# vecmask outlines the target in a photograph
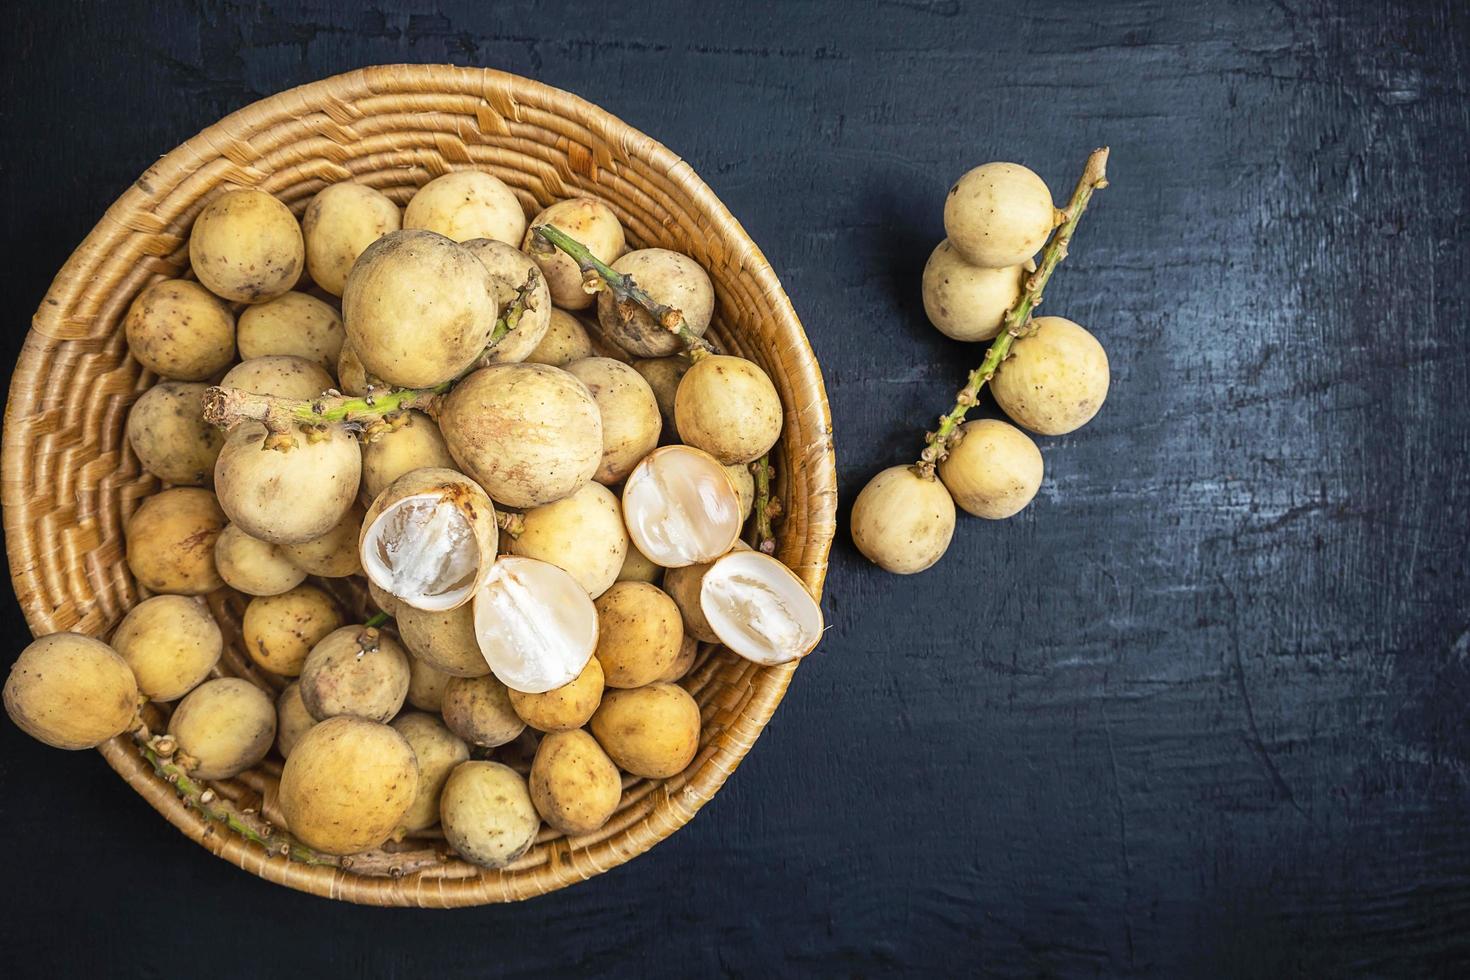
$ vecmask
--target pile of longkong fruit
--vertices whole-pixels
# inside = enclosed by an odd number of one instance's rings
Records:
[[[715,307],[711,279],[691,257],[655,247],[628,252],[621,223],[605,203],[584,196],[550,205],[530,222],[512,190],[488,173],[461,170],[426,183],[403,210],[377,189],[351,182],[323,188],[298,222],[286,205],[258,189],[221,192],[197,215],[188,244],[194,277],[153,282],[134,301],[124,323],[132,356],[162,379],[136,400],[126,425],[133,453],[166,488],[142,501],[126,525],[127,562],[143,594],[106,642],[71,632],[42,637],[20,654],[3,689],[6,710],[22,729],[52,746],[80,750],[129,732],[142,755],[206,816],[295,859],[329,862],[440,826],[448,847],[475,864],[500,868],[527,851],[544,825],[569,836],[595,833],[616,812],[627,776],[663,779],[685,771],[700,746],[701,709],[681,684],[703,640],[765,666],[805,656],[821,637],[822,615],[800,580],[773,556],[770,453],[782,430],[782,404],[768,375],[752,361],[719,353],[703,337]],[[203,597],[226,587],[248,596],[240,638],[258,670],[282,679],[271,685],[218,674],[224,636]],[[227,780],[262,762],[274,747],[283,758],[275,826],[253,811],[228,810],[208,781]],[[381,612],[361,622],[344,618],[354,578]],[[149,731],[142,708],[150,700],[165,708],[167,731]]]

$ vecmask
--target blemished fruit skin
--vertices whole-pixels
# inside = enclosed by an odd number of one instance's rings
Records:
[[[336,310],[326,302],[305,293],[290,291],[272,300],[249,307],[241,313],[237,326],[237,343],[242,360],[274,355],[298,356],[318,364],[328,371],[334,371],[345,339],[345,328]]]
[[[255,303],[272,299],[290,290],[301,276],[305,262],[305,248],[301,229],[290,209],[267,192],[253,189],[242,189],[219,194],[196,218],[189,240],[190,263],[201,284],[221,298],[234,302]]]
[[[130,410],[127,422],[127,436],[133,450],[143,468],[161,480],[174,485],[208,486],[212,484],[215,462],[224,442],[223,433],[202,420],[202,401],[207,385],[201,382],[162,381],[144,392]]]
[[[452,468],[454,464],[442,435],[436,423],[422,412],[411,410],[403,414],[398,424],[389,431],[375,435],[362,449],[362,480],[361,495],[370,502],[399,477],[413,470],[427,467]]]
[[[969,342],[988,340],[1000,334],[1005,315],[1019,298],[1027,272],[1024,266],[990,268],[971,265],[963,259],[947,239],[935,248],[924,268],[922,279],[922,295],[926,313],[930,321],[939,331],[952,339]]]
[[[514,711],[507,688],[494,676],[487,675],[473,678],[455,678],[446,685],[442,702],[441,712],[450,730],[470,744],[490,748],[505,744],[515,739],[525,727],[525,723]]]
[[[259,423],[239,423],[230,431],[215,467],[215,487],[226,515],[252,537],[278,544],[292,544],[312,540],[330,531],[352,507],[360,485],[361,453],[358,440],[339,426],[329,427],[324,437],[314,440],[298,434],[295,446],[287,450],[265,450],[266,428]]]
[[[591,357],[570,363],[564,369],[585,383],[598,406],[602,427],[603,449],[601,461],[592,479],[605,485],[614,485],[622,482],[642,458],[657,447],[662,427],[662,419],[652,387],[631,365],[611,358]]]
[[[982,267],[1001,268],[1021,265],[1041,250],[1056,223],[1056,211],[1048,188],[1038,175],[1020,164],[998,162],[981,165],[966,173],[951,188],[944,205],[944,224],[948,239],[968,263]]]
[[[696,361],[680,382],[675,396],[674,413],[680,439],[686,444],[704,450],[726,465],[752,462],[768,451],[780,437],[783,413],[779,395],[769,377],[760,367],[747,359],[726,355],[712,355]]]
[[[130,352],[137,361],[164,378],[183,381],[204,381],[227,367],[235,356],[236,323],[229,308],[197,283],[189,280],[161,280],[145,288],[132,303],[124,320],[124,327]]]
[[[152,592],[187,595],[204,595],[224,585],[214,565],[214,542],[226,524],[226,518],[214,494],[204,489],[185,487],[166,490],[144,500],[129,520],[126,529],[128,567],[139,582]]]
[[[277,595],[254,598],[247,606],[241,626],[242,639],[248,655],[261,668],[286,677],[298,676],[311,649],[325,637],[343,625],[343,616],[335,601],[323,590],[313,585],[303,584]]]
[[[439,718],[423,712],[406,712],[391,722],[391,727],[407,740],[414,752],[419,771],[419,779],[413,803],[405,815],[402,826],[409,831],[424,830],[438,822],[440,817],[440,793],[452,770],[469,759],[469,749],[465,742],[448,730]]]
[[[410,681],[410,668],[406,652],[390,634],[371,631],[359,624],[339,628],[318,642],[307,656],[300,673],[300,689],[303,702],[311,715],[319,720],[340,715],[351,715],[385,723],[397,715],[406,698]]]
[[[299,682],[293,682],[281,691],[276,703],[277,721],[276,747],[283,759],[288,758],[295,745],[304,733],[317,724],[317,720],[310,715],[301,699]]]
[[[268,596],[281,594],[299,585],[307,574],[287,558],[280,545],[255,539],[233,524],[228,524],[216,540],[214,553],[216,568],[228,586],[250,596]]]
[[[524,211],[511,188],[494,175],[476,170],[463,170],[442,175],[428,182],[414,194],[403,214],[403,227],[411,229],[424,229],[436,232],[458,242],[487,238],[516,246],[522,240],[527,222]]]
[[[360,504],[354,504],[333,527],[324,534],[307,541],[279,546],[290,562],[308,574],[326,578],[344,578],[362,573],[358,543],[365,511]]]
[[[269,751],[276,734],[276,708],[272,698],[248,680],[232,677],[213,679],[194,689],[179,704],[169,721],[168,731],[177,741],[179,752],[190,760],[188,767],[192,776],[207,780],[230,778],[260,762]]]
[[[615,811],[621,798],[621,781],[618,769],[594,738],[584,730],[550,733],[540,741],[530,772],[529,791],[535,808],[550,827],[568,835],[590,833],[604,826]]]
[[[160,594],[145,600],[132,608],[112,635],[112,646],[133,671],[141,692],[153,701],[167,702],[180,698],[204,681],[222,654],[223,640],[219,626],[201,598]]]
[[[403,642],[413,654],[437,669],[456,677],[478,677],[488,675],[491,671],[478,646],[471,606],[467,604],[447,611],[422,611],[401,603],[395,617]]]
[[[538,363],[559,367],[594,354],[593,345],[585,327],[576,317],[564,310],[553,308],[545,334],[524,361],[531,363]]]
[[[79,633],[56,633],[36,639],[24,649],[11,667],[2,693],[6,712],[19,728],[32,737],[55,748],[73,750],[92,748],[129,729],[138,717],[139,693],[134,676],[124,659],[103,642]]]
[[[257,394],[301,400],[314,399],[333,386],[332,376],[319,362],[303,357],[287,354],[271,354],[251,358],[236,365],[227,372],[220,383],[221,387],[239,389]]]
[[[568,731],[582,727],[589,721],[599,705],[605,688],[604,674],[600,662],[593,655],[579,676],[567,684],[543,693],[532,694],[509,690],[511,703],[518,716],[532,728],[542,732]]]
[[[619,768],[633,775],[656,779],[676,775],[690,764],[698,750],[701,725],[698,703],[684,689],[674,684],[660,682],[629,690],[608,690],[589,727],[597,741]]]
[[[333,296],[341,296],[352,265],[366,248],[383,235],[401,228],[401,213],[397,205],[379,190],[353,182],[341,182],[328,186],[316,194],[303,215],[302,224],[307,268],[312,280]]]
[[[338,716],[312,726],[298,739],[282,771],[278,797],[289,831],[310,847],[328,854],[348,855],[383,844],[402,824],[417,791],[418,768],[412,747],[404,737],[387,725],[351,716]]]
[[[685,632],[680,611],[674,600],[655,585],[637,582],[622,582],[614,585],[595,601],[599,620],[599,632],[595,656],[602,666],[607,686],[613,688],[637,688],[656,681],[672,667],[680,652]]]
[[[504,867],[526,852],[533,844],[540,825],[540,818],[532,802],[525,778],[501,762],[469,761],[460,764],[452,771],[441,792],[440,811],[445,838],[459,855],[472,863],[489,868]]]
[[[488,352],[488,363],[512,363],[524,361],[535,351],[546,336],[552,320],[552,305],[548,285],[533,260],[514,246],[501,241],[479,238],[463,242],[464,247],[473,252],[491,274],[495,296],[502,313],[509,310],[530,276],[534,273],[534,284],[528,292],[524,309],[514,328]]]
[[[1102,407],[1109,389],[1110,377],[1107,355],[1101,344],[1080,325],[1059,316],[1046,316],[1033,319],[1031,332],[1015,341],[1008,357],[1000,366],[989,385],[998,405],[1018,425],[1042,435],[1062,435],[1073,431],[1090,421]]]
[[[898,574],[913,574],[931,567],[948,548],[955,526],[955,506],[949,492],[939,480],[927,480],[915,474],[909,465],[897,465],[881,471],[863,489],[854,503],[851,526],[854,542],[865,557],[887,571]]]
[[[534,227],[551,224],[582,244],[600,261],[611,264],[626,250],[625,232],[613,211],[604,202],[591,198],[579,197],[557,202],[542,211],[532,219],[522,242],[522,250],[528,252],[543,272],[554,304],[565,310],[582,310],[594,305],[594,296],[583,289],[583,276],[575,261],[558,250],[543,252],[536,248]]]
[[[961,427],[961,437],[957,445],[952,445],[936,470],[958,507],[976,516],[994,520],[1010,517],[1024,509],[1036,495],[1043,477],[1044,463],[1040,450],[1024,432],[1005,422],[991,419],[969,421]]]
[[[701,337],[708,329],[714,309],[714,292],[710,278],[703,268],[689,256],[665,249],[651,248],[628,252],[611,264],[614,271],[631,276],[641,289],[656,302],[680,311],[689,330]],[[683,350],[683,342],[640,306],[618,303],[610,290],[602,290],[597,297],[598,320],[609,339],[630,355],[647,358],[668,356]]]

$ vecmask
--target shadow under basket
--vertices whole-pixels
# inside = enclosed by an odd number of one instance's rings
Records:
[[[630,247],[664,247],[689,254],[711,274],[717,299],[711,337],[728,351],[753,359],[771,375],[785,407],[784,433],[773,455],[784,516],[778,527],[778,556],[820,597],[836,520],[836,489],[830,415],[818,365],[794,310],[768,263],[740,225],[689,166],[664,147],[596,106],[558,89],[494,70],[415,65],[366,68],[284,92],[232,114],[157,161],[109,210],[60,271],[35,317],[12,380],[3,442],[3,508],[13,585],[30,627],[38,635],[69,629],[103,637],[141,597],[124,559],[124,526],[139,501],[161,488],[132,455],[123,430],[130,406],[156,379],[129,356],[121,321],[134,297],[153,280],[188,274],[187,233],[195,216],[216,193],[241,186],[268,190],[300,214],[316,191],[347,179],[374,186],[402,204],[425,182],[455,169],[484,169],[508,183],[530,215],[556,200],[586,194],[607,201],[626,227]],[[714,795],[753,744],[781,700],[795,667],[760,668],[718,648],[707,648],[683,684],[700,703],[703,725],[700,751],[685,772],[666,780],[625,779],[619,811],[598,833],[571,839],[544,829],[533,848],[507,869],[488,871],[458,859],[433,837],[415,838],[337,865],[308,865],[272,853],[187,807],[124,735],[99,748],[111,767],[183,833],[223,859],[268,880],[320,896],[384,906],[454,907],[526,899],[590,877],[631,859],[681,827]],[[238,641],[244,597],[226,590],[208,598],[227,639],[218,672],[248,677],[274,694],[286,681],[255,669]],[[234,807],[273,816],[280,759],[273,754],[261,767],[211,787]]]

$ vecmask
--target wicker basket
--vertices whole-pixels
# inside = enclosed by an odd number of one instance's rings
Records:
[[[140,597],[124,560],[123,526],[137,504],[160,485],[140,468],[123,435],[128,406],[155,380],[130,357],[119,322],[132,299],[149,281],[187,271],[187,229],[207,200],[227,186],[260,186],[298,211],[326,184],[351,179],[377,186],[402,204],[424,182],[456,168],[487,169],[511,185],[528,211],[586,192],[608,201],[624,223],[631,246],[664,246],[691,254],[710,272],[718,296],[713,335],[728,350],[753,358],[769,372],[781,394],[787,417],[778,460],[778,490],[786,506],[778,555],[819,595],[834,528],[836,497],[830,417],[819,369],[792,307],[763,255],[706,185],[672,152],[597,107],[560,90],[502,72],[446,66],[384,66],[345,74],[276,95],[225,118],[161,159],[116,202],[60,271],[36,315],[12,380],[3,444],[3,505],[14,589],[34,634],[70,629],[103,636]],[[218,856],[269,880],[322,896],[378,905],[446,907],[519,900],[587,878],[632,858],[682,826],[716,792],[757,738],[785,692],[793,668],[760,669],[723,651],[706,651],[684,683],[702,706],[702,748],[686,772],[664,781],[628,780],[618,812],[602,832],[570,840],[547,831],[513,867],[492,873],[447,856],[434,840],[407,841],[400,850],[356,861],[350,869],[300,864],[271,854],[189,810],[122,736],[100,748],[109,763],[175,826]],[[220,671],[247,676],[273,691],[284,682],[255,670],[237,642],[241,597],[224,591],[210,598],[228,639]],[[238,779],[214,784],[223,798],[272,813],[279,761],[272,759]]]

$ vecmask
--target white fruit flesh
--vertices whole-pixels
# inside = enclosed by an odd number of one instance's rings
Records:
[[[724,467],[709,454],[686,446],[670,446],[648,455],[627,479],[623,497],[624,518],[632,541],[648,559],[661,566],[673,568],[709,561],[727,552],[738,537],[742,521],[740,496]]]
[[[481,560],[480,549],[470,525],[454,503],[437,495],[409,496],[387,508],[370,527],[362,554],[364,569],[372,583],[411,606],[428,611],[447,610],[461,603],[473,585]]]
[[[761,665],[777,665],[805,656],[819,641],[823,627],[822,611],[796,576],[787,567],[771,556],[749,550],[732,552],[714,563],[704,577],[700,597],[700,607],[720,641],[735,653]]]
[[[598,631],[596,610],[585,589],[568,573],[547,562],[515,556],[501,556],[491,568],[473,602],[475,632],[482,653],[496,678],[514,691],[531,694],[543,693],[571,682],[583,671],[596,646]]]

